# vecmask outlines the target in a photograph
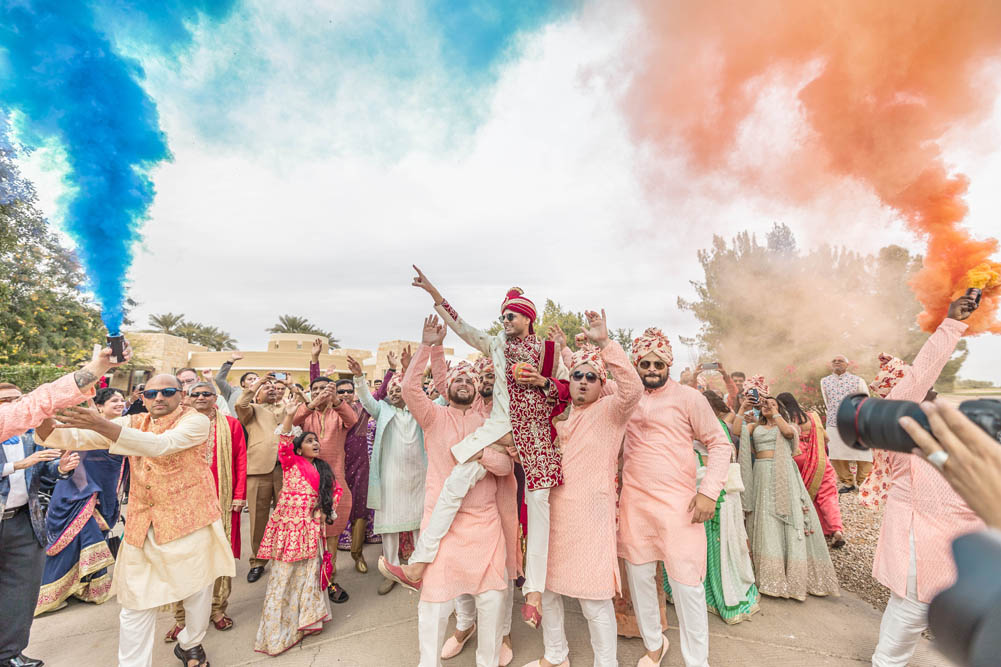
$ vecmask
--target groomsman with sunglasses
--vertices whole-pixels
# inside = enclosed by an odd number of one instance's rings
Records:
[[[585,312],[587,320],[586,340],[568,359],[570,374],[569,389],[572,407],[566,420],[556,422],[562,453],[564,484],[552,490],[547,577],[542,599],[542,624],[545,653],[544,657],[524,667],[551,667],[569,664],[569,647],[565,633],[563,596],[577,598],[588,625],[595,667],[612,667],[616,665],[617,631],[613,598],[620,588],[616,543],[616,501],[615,477],[625,429],[643,393],[643,384],[619,344],[609,339],[605,313]],[[613,388],[607,376],[609,369],[615,380]]]
[[[657,563],[663,560],[678,616],[682,657],[686,667],[708,667],[708,620],[703,581],[706,573],[707,547],[703,523],[713,517],[717,498],[726,481],[732,448],[710,405],[696,389],[680,384],[669,377],[674,356],[668,339],[659,329],[649,328],[632,343],[633,358],[645,390],[627,426],[623,450],[622,488],[620,498],[618,554],[625,562],[628,584],[639,628],[647,652],[638,664],[643,667],[660,665],[669,648],[663,632],[657,594]],[[696,458],[693,452],[693,440],[704,442],[709,452],[706,476],[696,490]]]
[[[216,578],[235,575],[235,561],[221,521],[220,506],[205,446],[210,430],[209,418],[194,409],[182,405],[183,394],[178,381],[173,375],[157,375],[148,382],[142,396],[148,412],[108,420],[92,408],[71,407],[57,413],[58,429],[51,418],[38,427],[37,434],[45,446],[67,450],[108,449],[111,453],[130,456],[129,514],[123,542],[117,557],[115,576],[120,612],[119,667],[149,667],[152,663],[156,615],[160,606],[182,600],[186,615],[186,627],[178,635],[174,655],[189,667],[208,664],[201,644],[210,620],[213,586]]]

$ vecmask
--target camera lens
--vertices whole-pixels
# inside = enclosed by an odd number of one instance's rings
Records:
[[[930,426],[925,415],[917,403],[905,401],[874,399],[860,393],[845,398],[838,409],[837,418],[837,428],[842,440],[854,448],[862,450],[876,448],[906,453],[910,453],[917,445],[899,424],[899,419],[904,416],[911,417],[925,429],[930,431]]]

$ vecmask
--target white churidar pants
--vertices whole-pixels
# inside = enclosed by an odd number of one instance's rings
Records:
[[[678,618],[682,658],[687,667],[708,667],[708,613],[706,607],[704,584],[692,586],[682,584],[668,577]],[[636,565],[626,561],[626,570],[629,589],[636,615],[637,623],[647,652],[661,649],[664,640],[657,595],[656,562]]]
[[[151,667],[153,663],[153,650],[157,609],[134,610],[121,608],[120,616],[119,667]],[[182,603],[185,611],[185,628],[178,634],[177,641],[181,648],[186,650],[201,644],[207,631],[211,613],[213,585],[210,585],[184,599]]]
[[[527,528],[525,562],[525,582],[523,586],[523,593],[537,592],[541,593],[545,590],[548,562],[548,552],[550,529],[550,488],[530,490],[525,493],[525,500],[527,508]]]
[[[872,658],[872,667],[906,667],[914,653],[921,634],[927,626],[929,605],[918,600],[916,581],[916,553],[912,528],[909,537],[910,554],[907,579],[906,598],[892,593],[881,621],[878,643]]]
[[[432,563],[437,553],[441,539],[446,535],[458,511],[465,496],[486,474],[486,469],[477,461],[457,464],[447,476],[427,524],[421,533],[409,562]]]
[[[381,533],[382,538],[383,554],[386,561],[396,566],[400,566],[399,551],[400,537],[400,533]],[[419,540],[420,530],[413,530],[414,541]]]
[[[596,600],[578,599],[583,615],[587,621],[594,658],[594,667],[617,667],[617,628],[612,600]],[[569,647],[565,633],[563,596],[547,590],[542,593],[542,626],[546,661],[558,665],[569,658]]]
[[[490,590],[471,597],[475,600],[475,612],[478,620],[477,635],[476,667],[496,667],[499,661],[499,652],[502,634],[502,620],[504,605],[507,595],[507,590]],[[446,602],[432,602],[420,601],[418,605],[418,634],[420,657],[419,667],[442,667],[440,655],[444,642],[449,617],[455,605],[455,600]]]
[[[476,620],[476,608],[474,596],[468,594],[464,594],[457,597],[455,601],[456,625],[456,631],[465,631],[472,627]],[[513,607],[514,582],[509,580],[503,603],[501,626],[501,636],[505,637],[510,634],[512,621]]]

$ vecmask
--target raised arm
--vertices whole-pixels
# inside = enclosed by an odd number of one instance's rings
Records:
[[[887,395],[887,399],[921,401],[932,387],[946,364],[950,359],[967,325],[960,321],[946,318],[925,342],[915,358],[909,371]]]
[[[43,384],[17,401],[0,405],[0,440],[4,440],[12,436],[17,435],[37,426],[45,419],[54,416],[57,410],[83,402],[93,395],[93,386],[104,373],[121,364],[111,362],[112,352],[110,348],[105,348],[96,353],[90,362],[82,368],[51,383]],[[124,355],[126,360],[131,358],[131,347],[126,343]]]
[[[441,316],[447,325],[468,344],[487,356],[491,353],[490,349],[491,341],[493,337],[463,321],[452,306],[445,300],[437,289],[428,279],[418,267],[414,266],[417,275],[413,280],[412,285],[421,288],[433,298],[435,311]]]
[[[371,393],[359,362],[348,355],[347,360],[349,371],[352,372],[356,393],[365,411],[374,418],[377,418],[381,411],[381,404],[379,399],[375,399]],[[385,386],[391,376],[388,372],[387,377],[383,384]]]
[[[427,365],[430,354],[430,347],[428,343],[422,342],[408,368],[402,382],[402,397],[407,406],[421,427],[426,430],[433,420],[435,411],[441,409],[441,406],[437,406],[428,398],[423,389],[422,380],[423,370]],[[441,327],[437,322],[437,318],[432,316],[425,320],[425,331],[430,326],[434,328]]]
[[[262,385],[268,380],[267,376],[261,375],[250,387],[244,388],[235,405],[237,417],[245,426],[253,422],[255,417],[252,402],[255,395]]]
[[[221,396],[228,402],[232,395],[239,388],[232,385],[227,381],[228,375],[235,361],[242,359],[243,355],[238,351],[233,351],[229,360],[223,362],[215,376],[214,381],[219,390]]]
[[[617,342],[611,340],[602,350],[601,355],[614,380],[616,385],[612,400],[615,407],[613,413],[615,418],[621,423],[627,423],[643,395],[643,384],[636,370],[629,361],[625,352]]]
[[[431,366],[432,382],[440,396],[447,396],[447,391],[446,380],[448,373],[448,368],[444,353],[444,349],[440,343],[431,347],[430,360]]]
[[[388,356],[389,363],[389,367],[384,375],[381,385],[376,390],[372,397],[377,401],[382,401],[387,395],[389,381],[397,371],[397,364],[398,362],[395,353],[390,352]]]

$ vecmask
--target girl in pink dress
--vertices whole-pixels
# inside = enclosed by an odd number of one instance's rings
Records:
[[[331,556],[325,551],[321,533],[321,522],[332,524],[336,516],[334,509],[342,494],[342,487],[335,482],[332,468],[319,457],[319,441],[315,433],[292,427],[292,420],[299,405],[290,401],[286,406],[283,423],[276,430],[280,437],[279,458],[283,472],[283,487],[267,524],[258,554],[259,558],[273,560],[254,650],[274,656],[292,647],[307,635],[321,631],[323,624],[331,619],[325,583],[320,578],[332,575]]]

